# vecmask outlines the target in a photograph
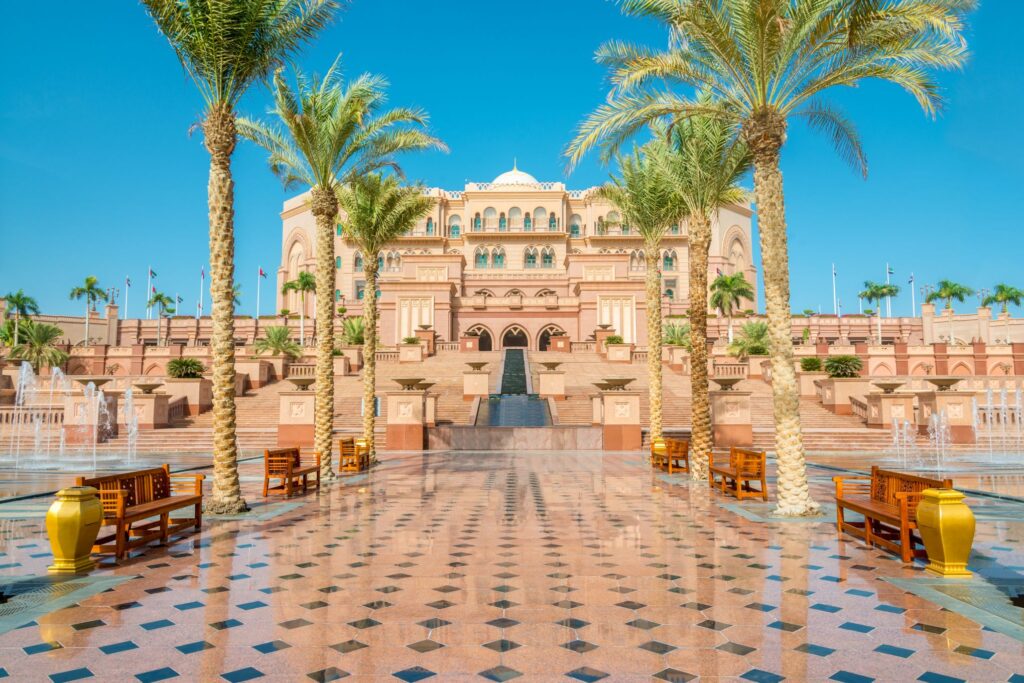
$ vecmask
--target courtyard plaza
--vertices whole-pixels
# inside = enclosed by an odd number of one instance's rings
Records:
[[[921,563],[904,566],[892,555],[837,536],[830,501],[834,468],[810,467],[812,491],[825,510],[820,518],[784,520],[771,517],[771,503],[736,502],[682,476],[655,473],[642,453],[558,452],[384,452],[378,467],[292,499],[260,497],[262,465],[254,460],[241,464],[243,488],[252,510],[239,518],[207,516],[202,533],[135,554],[117,566],[105,563],[90,575],[48,584],[45,568],[52,560],[42,522],[50,497],[8,501],[0,506],[0,590],[8,596],[0,607],[0,675],[16,680],[359,680],[596,680],[897,681],[1024,681],[1024,633],[1016,591],[1024,587],[1024,503],[1007,498],[970,496],[978,522],[970,580],[928,578]]]

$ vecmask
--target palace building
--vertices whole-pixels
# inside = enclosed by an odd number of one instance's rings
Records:
[[[343,215],[336,233],[336,303],[347,308],[347,316],[360,315],[364,289],[363,263],[365,258],[377,258],[380,265],[379,289],[381,344],[397,345],[422,325],[431,325],[441,340],[454,341],[468,333],[479,334],[481,350],[515,347],[545,350],[553,333],[567,335],[572,341],[588,339],[598,325],[608,324],[628,342],[646,345],[645,262],[641,235],[621,220],[616,207],[594,196],[593,190],[568,190],[562,182],[538,182],[533,176],[514,168],[488,183],[468,183],[462,191],[426,190],[436,200],[430,214],[382,254],[361,254],[345,234]],[[282,285],[304,271],[315,271],[315,224],[306,193],[286,201],[281,216],[283,224],[282,257],[277,274],[277,308],[297,313],[301,306],[298,293],[281,294]],[[757,279],[752,257],[750,206],[732,206],[722,209],[714,222],[709,262],[709,282],[720,273],[742,272],[752,284]],[[672,227],[664,239],[658,261],[662,277],[664,315],[683,315],[688,309],[688,241],[686,223]],[[314,314],[313,296],[306,296],[306,316]],[[757,308],[754,301],[743,308]]]

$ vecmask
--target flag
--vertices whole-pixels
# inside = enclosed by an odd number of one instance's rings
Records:
[[[205,267],[204,267],[202,268],[201,269],[201,279],[205,279]]]
[[[888,275],[892,275],[895,274],[895,271],[893,267],[887,265],[887,273]]]
[[[179,304],[184,302],[182,301],[184,301],[180,295],[176,296],[176,302]]]
[[[157,291],[154,285],[152,288],[152,292],[154,295]]]
[[[259,277],[263,278],[267,278],[267,273],[261,268],[263,267],[259,267]]]
[[[913,274],[911,274],[908,280],[908,284],[911,285],[913,285],[915,280]]]
[[[130,279],[126,277],[125,281],[126,287],[131,287],[131,281]]]
[[[834,264],[833,263],[832,269],[832,273],[833,277],[836,277],[837,275],[837,270]]]
[[[157,276],[157,273],[151,268],[149,270],[149,277],[154,278],[158,277]]]

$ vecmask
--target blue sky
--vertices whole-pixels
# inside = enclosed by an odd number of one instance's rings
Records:
[[[0,111],[0,293],[23,287],[50,313],[76,313],[81,307],[66,294],[89,273],[98,276],[102,285],[123,287],[126,275],[133,279],[130,313],[141,314],[147,264],[157,270],[159,289],[183,297],[182,313],[194,311],[201,269],[207,263],[206,156],[200,137],[187,134],[201,110],[197,94],[140,5],[133,2],[64,2],[58,4],[16,3],[7,8],[0,32],[5,70]],[[872,170],[866,182],[841,163],[823,138],[795,127],[782,159],[790,230],[793,308],[831,310],[830,264],[835,261],[845,311],[856,311],[856,293],[866,278],[881,279],[888,259],[902,285],[913,270],[920,285],[946,277],[980,288],[1004,281],[1023,287],[1021,221],[1015,199],[1024,185],[1023,70],[1019,69],[1018,28],[1024,19],[1024,3],[988,0],[970,21],[971,62],[964,72],[941,75],[950,104],[938,121],[928,121],[910,98],[890,85],[870,84],[835,98],[859,124]],[[458,0],[354,0],[351,8],[298,59],[305,70],[323,70],[342,51],[347,75],[370,71],[389,77],[393,104],[421,106],[431,113],[433,129],[451,146],[451,154],[429,153],[404,159],[408,176],[455,190],[469,180],[488,181],[519,159],[519,167],[542,180],[566,180],[574,189],[605,181],[609,172],[590,158],[567,180],[560,153],[580,119],[604,98],[604,73],[592,60],[593,50],[610,37],[660,45],[666,39],[656,24],[623,17],[607,0],[521,0],[511,3]],[[243,143],[235,157],[237,276],[243,288],[241,313],[253,313],[257,267],[272,272],[280,260],[280,204],[288,195],[267,169],[261,152]],[[242,113],[262,115],[268,106],[266,90],[258,88],[241,104]],[[894,304],[894,314],[911,312],[907,288]],[[265,291],[261,312],[272,311],[272,297]]]

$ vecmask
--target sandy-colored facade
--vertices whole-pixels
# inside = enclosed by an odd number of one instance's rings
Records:
[[[382,344],[398,344],[422,325],[432,325],[442,340],[452,341],[469,332],[481,334],[481,343],[495,349],[510,347],[545,349],[552,332],[563,333],[573,340],[586,340],[598,325],[609,324],[628,342],[646,345],[645,266],[642,237],[622,221],[617,208],[586,190],[568,190],[562,182],[538,182],[534,177],[515,168],[489,183],[468,183],[462,191],[427,190],[436,201],[430,214],[383,253],[374,256],[380,261],[380,299]],[[314,221],[306,193],[284,203],[281,263],[277,273],[277,308],[297,312],[302,305],[297,294],[280,294],[282,285],[302,271],[315,271]],[[709,263],[709,280],[719,273],[741,272],[753,283],[758,275],[752,257],[750,206],[731,206],[720,211],[714,223]],[[665,238],[659,256],[665,315],[684,314],[688,307],[688,245],[687,224],[674,225]],[[364,288],[363,259],[367,259],[345,235],[343,215],[336,236],[336,301],[351,315],[360,315]],[[313,297],[306,296],[306,315],[314,313]],[[743,306],[756,310],[756,300]]]

